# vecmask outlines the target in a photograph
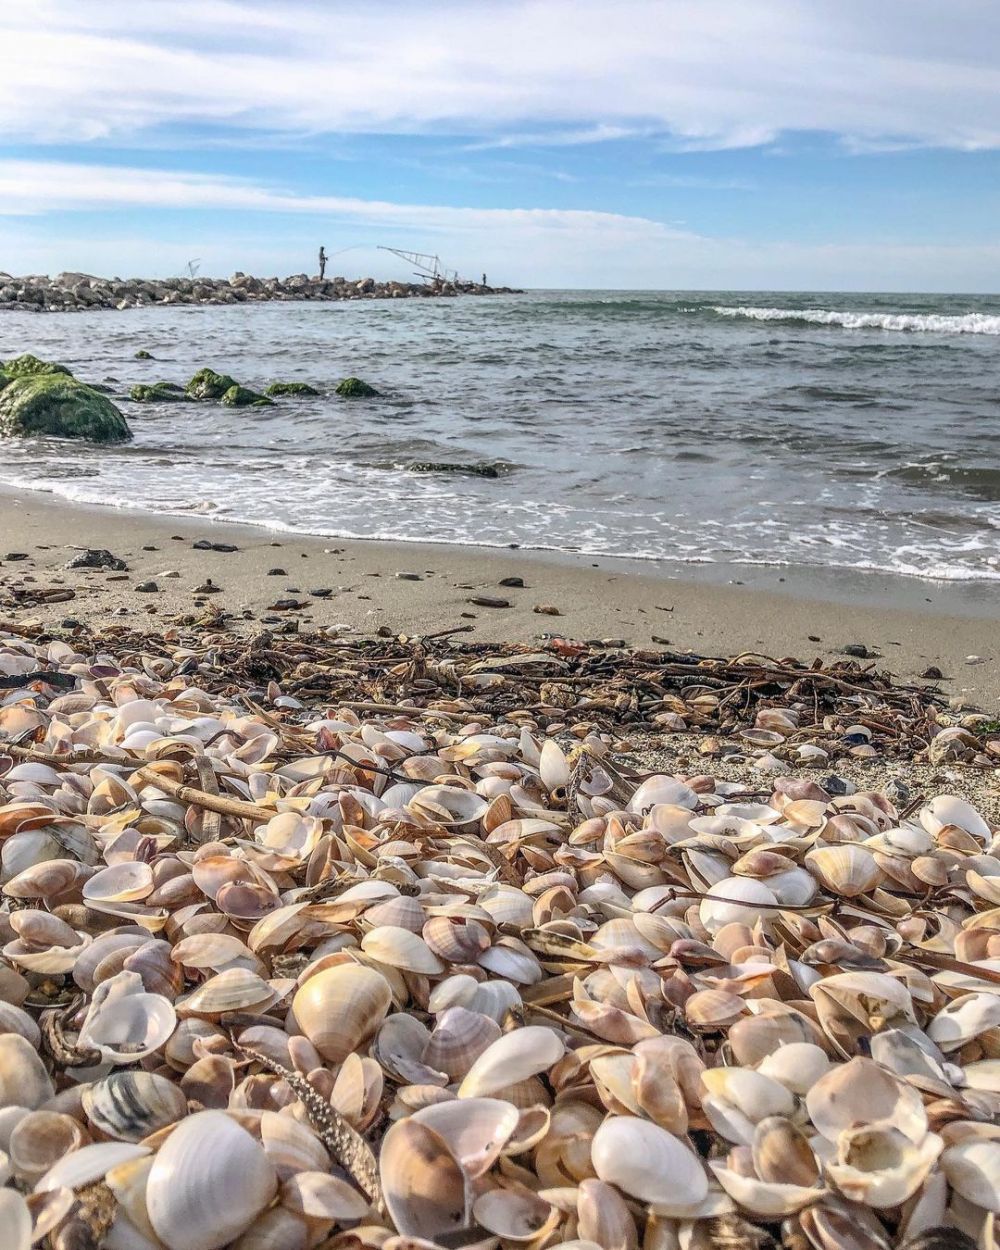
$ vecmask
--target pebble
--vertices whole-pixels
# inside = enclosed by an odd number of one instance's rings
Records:
[[[209,577],[204,583],[194,588],[193,594],[209,594],[220,593],[223,589],[211,581]]]
[[[195,541],[192,545],[193,549],[200,550],[210,550],[223,553],[230,553],[237,552],[239,549],[236,545],[218,542],[214,542],[204,539],[200,539]]]
[[[87,549],[74,555],[64,566],[68,569],[108,569],[118,571],[125,571],[128,567],[124,560],[114,555],[106,549]]]
[[[179,571],[175,570],[165,570],[159,574],[160,577],[168,579],[178,579],[181,575]]]
[[[146,593],[150,594],[159,592],[159,588],[156,582],[152,580],[148,580],[140,583],[135,588],[137,593]]]
[[[536,604],[533,609],[533,613],[551,616],[561,616],[562,614],[559,608],[554,605],[546,604]]]
[[[858,658],[873,658],[874,654],[865,644],[857,643],[850,643],[843,646],[841,649],[842,654]]]
[[[409,572],[397,572],[395,576],[398,580],[419,581],[423,580],[420,574]]]
[[[522,577],[516,576],[511,576],[500,579],[497,586],[508,588],[525,588],[525,583]]]
[[[509,608],[511,605],[509,600],[503,598],[488,596],[472,596],[467,601],[473,605],[491,608]]]
[[[286,570],[280,567],[274,567],[268,570],[268,576],[287,576]]]
[[[321,588],[310,589],[308,593],[313,597],[323,599],[330,598],[334,593],[332,588],[321,587]]]
[[[5,558],[8,561],[15,562],[30,559],[29,553],[23,552],[7,552]]]

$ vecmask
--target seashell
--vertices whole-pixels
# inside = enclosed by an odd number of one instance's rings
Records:
[[[120,1141],[137,1142],[166,1126],[174,1123],[187,1114],[187,1100],[183,1092],[171,1081],[155,1073],[140,1071],[116,1072],[86,1088],[82,1096],[83,1108],[91,1124],[107,1137]]]
[[[595,1178],[587,1178],[581,1181],[576,1191],[576,1210],[578,1229],[581,1236],[602,1247],[609,1246],[620,1247],[624,1250],[636,1250],[637,1240],[634,1221],[627,1205],[615,1188]]]
[[[701,1081],[708,1092],[702,1099],[702,1109],[715,1130],[728,1141],[741,1145],[751,1146],[758,1123],[769,1117],[789,1117],[794,1114],[795,1100],[789,1090],[779,1082],[751,1069],[734,1067],[709,1069],[702,1072]]]
[[[384,1075],[378,1063],[370,1058],[351,1054],[346,1057],[338,1073],[330,1099],[332,1104],[357,1131],[362,1132],[369,1126],[378,1113],[384,1086]]]
[[[139,975],[133,972],[122,972],[97,986],[79,1036],[79,1046],[98,1049],[106,1063],[130,1063],[147,1057],[165,1045],[176,1027],[177,1019],[173,1006],[169,1000],[159,995],[145,993]]]
[[[483,1097],[550,1069],[563,1055],[565,1046],[560,1036],[551,1029],[541,1026],[526,1026],[504,1035],[490,1045],[477,1059],[460,1085],[458,1091],[459,1098]]]
[[[825,1171],[846,1198],[874,1208],[894,1207],[910,1198],[923,1183],[945,1144],[936,1134],[927,1133],[917,1144],[896,1128],[883,1124],[843,1130],[838,1139],[836,1159],[825,1162]]]
[[[950,1052],[1000,1025],[1000,995],[988,992],[978,992],[964,995],[946,1004],[931,1021],[927,1029],[927,1036],[944,1052]]]
[[[55,1092],[52,1082],[34,1046],[20,1034],[9,1033],[0,1035],[0,1108],[19,1106],[34,1109],[51,1099]]]
[[[699,1031],[720,1031],[730,1026],[746,1012],[746,1006],[742,998],[734,994],[719,990],[701,990],[694,993],[685,1001],[684,1008],[685,1018],[690,1028]]]
[[[40,1046],[41,1034],[38,1026],[33,1018],[20,1007],[0,999],[0,1035],[9,1033],[18,1034],[24,1038],[37,1050]]]
[[[819,1180],[819,1166],[813,1151],[802,1132],[787,1117],[775,1116],[760,1120],[755,1129],[751,1147],[751,1153],[754,1169],[758,1177],[765,1182],[806,1188],[815,1186]]]
[[[425,924],[426,918],[423,907],[416,898],[402,895],[397,895],[368,907],[363,913],[365,924],[375,928],[383,926],[393,926],[406,929],[416,934],[420,934]]]
[[[139,861],[126,861],[101,870],[83,884],[83,899],[93,908],[101,910],[115,903],[140,901],[148,896],[154,888],[152,868],[146,863]]]
[[[7,1250],[29,1250],[32,1242],[33,1226],[32,1214],[24,1198],[14,1190],[7,1187],[0,1189],[0,1226],[4,1231],[4,1239]]]
[[[232,968],[223,971],[205,981],[193,991],[177,1001],[177,1011],[182,1016],[196,1015],[210,1017],[232,1012],[247,1011],[265,1011],[280,997],[274,987],[254,972],[244,968]]]
[[[446,963],[473,963],[491,945],[491,936],[485,927],[477,921],[439,915],[431,917],[422,928],[422,937],[433,954]]]
[[[34,1192],[41,1193],[65,1187],[73,1190],[84,1187],[104,1177],[109,1170],[121,1164],[150,1154],[149,1148],[138,1144],[119,1142],[102,1142],[85,1146],[62,1157],[35,1185]]]
[[[809,994],[815,1004],[820,1024],[828,1037],[846,1058],[857,1053],[859,1042],[882,1030],[915,1023],[916,1019],[910,994],[903,982],[885,974],[870,972],[849,972],[826,977],[809,987]]]
[[[877,886],[882,879],[882,871],[870,852],[854,843],[842,842],[835,845],[810,851],[805,858],[806,865],[815,875],[824,889],[841,897],[853,898],[869,892]]]
[[[762,916],[767,919],[767,907],[775,907],[777,900],[773,892],[763,883],[753,878],[732,876],[724,878],[713,885],[707,890],[699,906],[699,916],[702,924],[710,934],[716,933],[727,924],[738,923],[752,925]]]
[[[232,1245],[232,1250],[307,1250],[312,1240],[312,1234],[308,1225],[302,1218],[281,1206],[276,1206],[264,1212]]]
[[[275,1169],[279,1182],[285,1182],[298,1172],[325,1172],[330,1170],[330,1159],[327,1151],[317,1136],[310,1128],[289,1116],[265,1110],[262,1114],[260,1124],[262,1146]]]
[[[343,1061],[347,1055],[364,1047],[374,1034],[388,1012],[393,997],[388,982],[375,970],[358,965],[350,964],[325,969],[309,977],[300,987],[293,999],[292,1012],[299,1028],[325,1059],[335,1063]]]
[[[806,1107],[810,1118],[817,1131],[831,1142],[836,1142],[843,1131],[881,1122],[889,1122],[912,1142],[919,1143],[927,1132],[927,1116],[919,1092],[882,1069],[872,1060],[858,1056],[844,1064],[836,1065],[809,1090],[806,1096]]]
[[[28,1113],[14,1127],[7,1146],[12,1171],[17,1177],[28,1184],[34,1184],[65,1155],[79,1149],[90,1141],[81,1124],[71,1116],[52,1111],[36,1110]]]
[[[414,1121],[411,1116],[392,1125],[383,1139],[379,1162],[381,1185],[387,1209],[395,1227],[402,1235],[432,1241],[435,1237],[465,1228],[468,1222],[468,1200],[464,1173],[442,1137],[428,1126]]]
[[[981,841],[989,840],[990,834],[989,826],[972,804],[953,795],[944,794],[936,796],[917,813],[920,823],[927,832],[936,837],[946,826],[952,825],[957,826]]]
[[[487,810],[488,802],[475,792],[451,786],[431,784],[422,788],[406,806],[405,810],[410,813],[418,824],[436,824],[448,827],[465,824],[480,820]]]
[[[555,1227],[559,1219],[559,1211],[530,1190],[519,1186],[515,1188],[491,1190],[477,1198],[471,1211],[477,1223],[483,1228],[506,1241],[517,1243],[531,1241],[543,1237]]]
[[[444,971],[444,965],[428,946],[421,936],[399,926],[383,926],[367,932],[361,942],[361,950],[380,962],[405,971],[429,974],[436,974]]]
[[[281,1188],[280,1200],[283,1207],[301,1217],[308,1222],[316,1222],[325,1227],[334,1221],[342,1222],[359,1220],[369,1211],[369,1203],[360,1193],[346,1182],[325,1172],[313,1171],[300,1171],[288,1179]]]
[[[757,1071],[766,1076],[778,1081],[796,1095],[805,1096],[812,1087],[830,1069],[830,1060],[822,1048],[812,1043],[801,1042],[781,1045],[758,1064]]]
[[[687,1206],[701,1202],[708,1194],[708,1180],[700,1161],[688,1147],[664,1129],[647,1121],[633,1117],[608,1116],[595,1133],[591,1145],[591,1158],[597,1177],[630,1197],[662,1207]]]
[[[941,1165],[950,1185],[962,1197],[980,1209],[996,1214],[1000,1213],[1000,1141],[971,1138],[947,1147],[941,1157]]]
[[[187,1117],[173,1131],[157,1152],[146,1186],[146,1202],[150,1224],[168,1250],[216,1250],[234,1240],[269,1206],[277,1190],[277,1173],[263,1150],[249,1133],[224,1112],[208,1110]]]
[[[413,1122],[425,1125],[438,1134],[468,1177],[473,1180],[486,1173],[497,1159],[518,1126],[520,1117],[516,1108],[507,1101],[484,1098],[468,1098],[435,1103],[416,1110],[411,1118]]]
[[[501,1028],[491,1017],[458,1006],[448,1008],[440,1014],[422,1055],[423,1062],[436,1071],[444,1072],[450,1080],[461,1080],[484,1051],[501,1036]]]

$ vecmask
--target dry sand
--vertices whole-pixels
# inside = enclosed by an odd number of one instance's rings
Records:
[[[156,630],[180,614],[201,615],[209,603],[245,620],[248,632],[296,620],[304,629],[338,624],[368,634],[383,626],[394,633],[431,633],[469,625],[481,640],[530,640],[544,633],[583,639],[617,637],[631,644],[728,657],[745,651],[807,659],[843,658],[843,645],[862,643],[876,653],[875,665],[914,682],[932,665],[945,674],[941,686],[953,698],[995,713],[1000,705],[1000,640],[991,593],[965,594],[954,588],[876,578],[794,580],[773,569],[745,575],[749,585],[719,583],[720,569],[684,570],[679,578],[655,566],[610,559],[509,550],[319,538],[196,519],[84,507],[38,493],[13,491],[0,494],[0,621],[57,623],[70,618],[94,626],[115,623]],[[105,548],[127,561],[127,573],[64,568],[68,559],[84,548]],[[32,601],[35,592],[73,590],[73,599],[56,603]],[[193,549],[199,539],[237,546],[229,553]],[[470,602],[481,595],[507,600],[509,607],[489,607]],[[157,593],[139,593],[136,587],[149,579],[157,584]],[[523,589],[499,586],[507,577],[523,578]],[[537,614],[536,604],[556,607],[560,615]],[[220,592],[197,594],[210,578]],[[300,606],[275,608],[283,600]]]

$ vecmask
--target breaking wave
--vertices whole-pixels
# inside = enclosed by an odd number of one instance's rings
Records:
[[[712,306],[712,311],[722,317],[767,322],[836,326],[846,329],[871,329],[898,332],[952,334],[976,334],[1000,336],[1000,316],[983,313],[969,313],[954,315],[931,313],[924,314],[908,313],[857,312],[819,309],[800,310],[774,307],[730,306]]]

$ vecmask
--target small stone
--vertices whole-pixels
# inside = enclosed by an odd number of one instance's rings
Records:
[[[942,680],[944,676],[940,668],[932,665],[920,674],[921,679],[936,680]]]
[[[274,568],[269,569],[267,576],[287,576],[286,570],[280,567],[274,567]]]
[[[398,580],[417,581],[421,581],[423,577],[419,574],[411,572],[397,572],[395,576]]]
[[[856,792],[856,786],[848,779],[836,774],[832,774],[822,779],[820,783],[823,789],[832,796],[843,796],[850,795]]]
[[[192,545],[193,549],[202,550],[209,550],[224,553],[230,553],[237,552],[239,549],[236,545],[219,542],[214,542],[204,539],[200,539],[195,541]]]
[[[141,583],[136,586],[136,593],[142,593],[151,594],[159,592],[159,588],[156,582],[152,580],[148,580]]]
[[[478,606],[501,609],[502,608],[509,608],[511,605],[509,600],[501,598],[489,596],[473,596],[468,599],[469,603]]]
[[[194,588],[193,593],[199,595],[220,593],[222,589],[208,578],[204,583]]]
[[[551,616],[561,616],[562,614],[559,608],[554,605],[546,604],[536,604],[533,609],[533,613]]]
[[[5,557],[6,560],[13,562],[26,560],[30,558],[29,553],[23,552],[8,552]]]
[[[497,585],[506,588],[525,588],[525,583],[522,577],[515,576],[501,578]]]
[[[911,792],[908,786],[898,779],[892,779],[886,785],[884,791],[885,795],[892,803],[898,807],[904,807],[910,799]]]
[[[125,561],[105,549],[86,549],[73,557],[64,565],[68,569],[104,569],[116,571],[126,571],[128,567]]]
[[[159,574],[160,577],[170,579],[175,579],[180,578],[181,575],[179,571],[175,570],[165,570]]]
[[[842,654],[858,658],[871,658],[873,654],[865,644],[855,643],[851,643],[843,646],[841,649]]]
[[[323,599],[330,598],[334,593],[332,588],[321,587],[323,588],[310,589],[308,593],[313,597]]]
[[[143,545],[142,550],[154,552],[160,549],[156,546],[151,544],[149,545]]]

